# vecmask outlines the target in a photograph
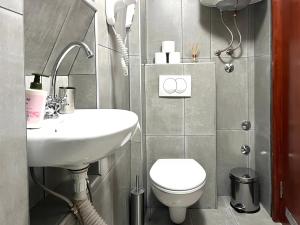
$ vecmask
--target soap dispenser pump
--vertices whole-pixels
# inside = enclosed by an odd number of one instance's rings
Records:
[[[43,118],[44,120],[45,107],[47,95],[47,91],[42,90],[41,76],[42,77],[49,77],[49,76],[36,73],[33,73],[34,77],[33,81],[30,85],[30,89],[26,89],[26,110],[27,124],[27,128],[40,128],[42,124]]]

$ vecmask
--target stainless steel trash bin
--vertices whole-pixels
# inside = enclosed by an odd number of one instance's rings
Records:
[[[259,186],[258,177],[255,171],[251,169],[245,168],[235,168],[230,171],[231,187],[231,199],[230,204],[236,211],[246,213],[254,213],[260,210],[259,202]]]

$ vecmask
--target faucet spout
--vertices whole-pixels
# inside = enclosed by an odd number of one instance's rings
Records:
[[[56,89],[55,91],[57,73],[59,68],[61,64],[64,59],[72,49],[76,47],[83,48],[86,54],[87,58],[91,58],[95,55],[94,54],[86,43],[77,41],[75,41],[70,43],[60,52],[53,66],[51,73],[51,77],[50,96],[52,96],[54,99],[56,96]]]

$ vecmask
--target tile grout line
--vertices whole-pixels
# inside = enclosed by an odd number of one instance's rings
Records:
[[[184,158],[187,158],[186,143],[186,138],[185,123],[185,108],[186,98],[183,98],[183,125],[184,141]],[[182,65],[182,72],[184,75],[185,71],[185,67],[186,66]]]
[[[225,202],[226,208],[231,216],[232,219],[233,217],[233,221],[234,220],[236,225],[239,225],[239,223],[236,217],[232,211],[232,209],[229,203],[228,205],[224,199],[222,200]]]

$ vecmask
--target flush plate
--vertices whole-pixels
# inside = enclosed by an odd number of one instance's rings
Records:
[[[159,96],[162,97],[191,97],[191,75],[160,75],[159,78]]]

